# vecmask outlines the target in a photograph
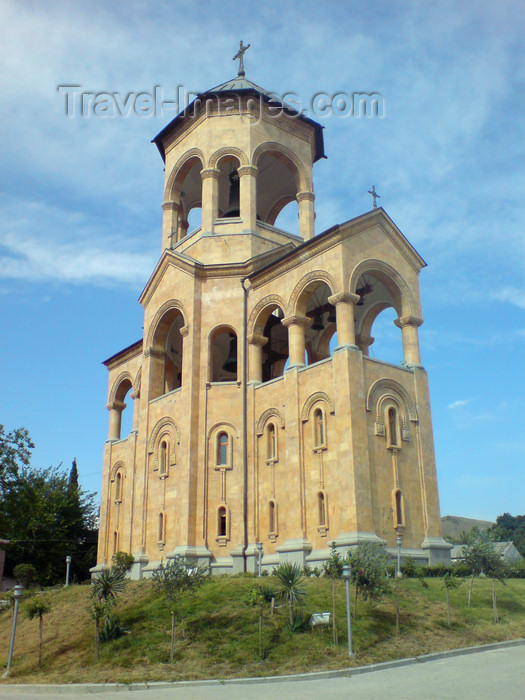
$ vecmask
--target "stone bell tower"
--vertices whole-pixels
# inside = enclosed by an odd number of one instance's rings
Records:
[[[422,322],[418,276],[425,263],[381,207],[314,235],[313,164],[324,156],[322,127],[248,80],[244,74],[242,42],[238,77],[201,94],[153,139],[165,163],[161,256],[139,299],[144,309],[144,337],[107,359],[109,432],[105,447],[97,572],[110,564],[112,555],[120,549],[135,554],[134,577],[148,576],[162,561],[178,555],[209,564],[216,574],[256,569],[259,543],[263,543],[263,566],[269,570],[283,560],[319,566],[328,558],[331,541],[342,552],[362,541],[381,541],[394,553],[397,537],[402,537],[402,553],[426,562],[447,561],[450,547],[442,539],[427,379],[419,353],[418,329]],[[402,362],[396,365],[370,357],[375,319],[386,308],[396,309]],[[293,202],[298,212],[298,235],[275,227],[280,211]],[[121,415],[133,403],[133,430],[121,436]]]

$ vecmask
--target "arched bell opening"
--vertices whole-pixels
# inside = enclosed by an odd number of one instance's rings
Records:
[[[152,343],[153,349],[151,356],[150,387],[150,400],[179,388],[182,386],[183,357],[183,337],[180,330],[185,326],[183,315],[178,309],[171,309],[164,315],[156,328]]]
[[[229,218],[240,217],[240,178],[238,170],[240,166],[240,160],[234,156],[227,155],[218,162],[217,167],[219,171],[218,182],[218,200],[219,218]]]
[[[357,281],[355,293],[360,297],[354,308],[356,343],[364,354],[380,360],[397,364],[404,359],[401,333],[395,324],[401,314],[402,304],[402,297],[401,292],[393,280],[383,272],[372,271],[361,274]]]
[[[228,382],[237,380],[238,372],[238,348],[237,335],[231,327],[223,326],[214,330],[210,337],[210,382]]]
[[[280,229],[298,236],[299,234],[299,207],[298,202],[294,199],[286,201],[286,202],[282,208],[280,208],[276,217],[271,216],[268,222],[276,228]]]
[[[325,282],[315,281],[308,285],[302,293],[297,307],[310,321],[305,330],[305,344],[307,359],[307,364],[312,364],[327,358],[331,356],[332,351],[336,344],[336,309],[328,300],[333,293],[329,286]]]
[[[284,228],[288,224],[293,224],[293,230],[298,229],[298,221],[294,220],[293,207],[287,207],[290,203],[295,202],[299,189],[299,173],[296,165],[290,158],[281,152],[269,150],[263,152],[257,160],[257,217],[259,221]],[[279,216],[285,207],[291,211],[283,219]]]
[[[184,162],[174,179],[169,197],[171,201],[178,203],[178,220],[176,228],[172,235],[173,242],[177,242],[201,225],[202,217],[202,182],[201,173],[203,166],[201,159],[197,156],[193,156]]]
[[[259,326],[266,341],[262,347],[262,381],[265,382],[283,375],[285,367],[289,357],[288,334],[287,328],[282,325],[281,321],[284,317],[284,311],[277,305],[271,305],[263,311],[258,321],[257,326]]]
[[[118,440],[130,433],[133,427],[132,384],[131,380],[127,377],[120,381],[114,392],[114,399],[109,403],[108,407],[110,412],[109,423],[109,439]]]

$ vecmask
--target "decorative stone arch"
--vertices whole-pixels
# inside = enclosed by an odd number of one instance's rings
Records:
[[[313,282],[318,281],[327,285],[330,288],[332,296],[338,293],[336,282],[331,274],[323,270],[314,270],[303,277],[296,285],[291,295],[287,311],[287,316],[292,316],[299,313],[297,307],[298,301],[307,286]]]
[[[372,384],[367,394],[366,403],[366,410],[371,412],[375,409],[375,434],[379,436],[386,436],[386,431],[384,417],[384,409],[388,404],[396,406],[399,411],[401,419],[401,439],[405,441],[410,441],[410,431],[409,422],[418,423],[418,416],[416,407],[408,391],[399,383],[392,379],[384,378],[377,380]]]
[[[275,408],[269,408],[261,415],[256,425],[256,434],[259,436],[263,434],[266,423],[272,418],[275,418],[281,429],[285,429],[285,424],[284,417],[279,409]]]
[[[117,472],[121,471],[123,478],[126,478],[126,469],[123,460],[118,460],[112,467],[110,473],[110,481],[112,484],[115,480]]]
[[[309,420],[312,408],[317,402],[324,402],[327,406],[330,414],[335,414],[335,407],[332,398],[325,392],[319,391],[310,395],[303,406],[301,414],[301,421],[306,422]]]
[[[208,439],[211,439],[216,433],[221,431],[228,432],[235,438],[238,439],[239,436],[237,428],[230,422],[226,421],[219,421],[210,427],[208,431]]]
[[[262,333],[262,329],[258,327],[258,323],[261,313],[268,307],[274,305],[280,307],[284,313],[286,308],[285,303],[281,296],[276,294],[272,294],[265,297],[258,302],[257,303],[251,312],[247,324],[247,336],[249,337],[254,333]]]
[[[109,397],[109,404],[118,401],[123,402],[125,397],[129,390],[129,388],[133,388],[133,380],[130,372],[126,370],[119,374],[117,378],[114,382],[111,389]],[[122,395],[121,387],[125,382],[129,382],[129,386]]]
[[[233,146],[227,146],[219,149],[213,153],[209,159],[207,168],[212,169],[216,169],[219,162],[224,156],[232,156],[238,159],[241,167],[249,164],[248,158],[245,152],[238,148]]]
[[[150,435],[148,442],[148,454],[150,455],[154,452],[157,442],[163,433],[169,433],[175,444],[180,445],[180,441],[181,437],[180,430],[175,422],[169,417],[164,417],[157,422]]]
[[[183,154],[179,159],[173,168],[167,180],[164,192],[164,201],[170,201],[172,196],[176,181],[184,166],[187,161],[197,158],[200,160],[203,168],[205,163],[205,157],[202,151],[197,148],[192,148]]]
[[[351,274],[349,282],[349,292],[356,293],[358,281],[363,274],[369,273],[371,274],[378,273],[378,279],[388,288],[397,304],[393,305],[399,317],[406,315],[418,316],[418,310],[416,301],[408,285],[399,272],[389,264],[379,259],[367,259],[360,262],[354,269]]]
[[[133,397],[135,398],[139,398],[140,396],[142,373],[142,367],[140,367],[135,376],[135,378],[133,382]]]
[[[278,142],[265,142],[256,147],[251,158],[251,164],[257,166],[258,161],[261,156],[268,151],[278,153],[285,157],[295,166],[296,172],[296,183],[298,192],[307,191],[309,192],[313,190],[312,180],[301,160],[297,157],[295,153]]]
[[[187,314],[183,304],[178,300],[169,300],[162,305],[158,310],[151,324],[150,325],[147,337],[146,348],[151,347],[158,328],[164,317],[169,311],[176,310],[180,312],[183,318],[184,324],[186,324]]]

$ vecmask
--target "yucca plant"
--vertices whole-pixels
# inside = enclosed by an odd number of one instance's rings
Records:
[[[300,584],[303,582],[304,576],[302,569],[297,565],[286,562],[281,564],[275,569],[274,574],[280,586],[279,594],[282,599],[287,601],[289,612],[289,622],[292,629],[294,624],[294,604],[299,602],[306,596],[306,592]]]

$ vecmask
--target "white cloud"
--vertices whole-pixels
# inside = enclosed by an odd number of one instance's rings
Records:
[[[455,401],[447,406],[448,409],[454,410],[454,409],[462,407],[470,403],[471,403],[472,399],[468,398],[469,399],[460,399]]]

